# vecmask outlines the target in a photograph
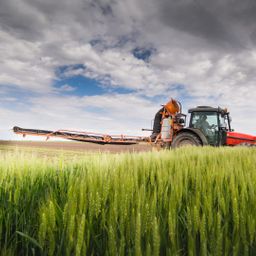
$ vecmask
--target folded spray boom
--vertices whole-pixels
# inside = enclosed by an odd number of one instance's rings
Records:
[[[48,139],[51,137],[56,137],[70,140],[86,142],[100,144],[129,145],[136,144],[143,141],[147,140],[147,138],[142,137],[138,136],[118,135],[110,135],[98,133],[67,130],[48,131],[48,130],[26,129],[15,126],[12,130],[17,134],[21,134],[24,138],[26,135],[39,136],[44,136]]]

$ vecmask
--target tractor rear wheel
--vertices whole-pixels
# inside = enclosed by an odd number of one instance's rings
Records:
[[[172,144],[172,148],[176,148],[184,146],[202,146],[202,144],[201,140],[197,136],[190,132],[184,132],[180,133],[173,139]]]

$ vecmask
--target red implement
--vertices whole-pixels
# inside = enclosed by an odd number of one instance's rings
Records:
[[[227,132],[227,145],[231,146],[235,146],[241,144],[247,144],[256,145],[256,136],[246,134],[235,132]]]

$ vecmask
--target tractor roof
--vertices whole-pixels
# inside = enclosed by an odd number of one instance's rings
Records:
[[[219,108],[221,107],[216,108],[209,106],[197,106],[197,107],[189,109],[188,112],[188,113],[197,112],[213,112],[224,113],[222,114],[227,113],[227,110],[225,109]]]

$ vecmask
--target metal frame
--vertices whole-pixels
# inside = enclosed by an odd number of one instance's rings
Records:
[[[144,137],[139,136],[119,135],[111,135],[91,132],[77,131],[69,130],[65,130],[49,131],[45,130],[27,129],[22,128],[18,127],[14,127],[13,130],[16,134],[20,134],[24,137],[28,135],[37,136],[45,136],[47,141],[49,138],[54,137],[63,138],[65,139],[79,141],[94,143],[99,144],[103,144],[128,145],[137,144],[140,142],[146,141]]]

